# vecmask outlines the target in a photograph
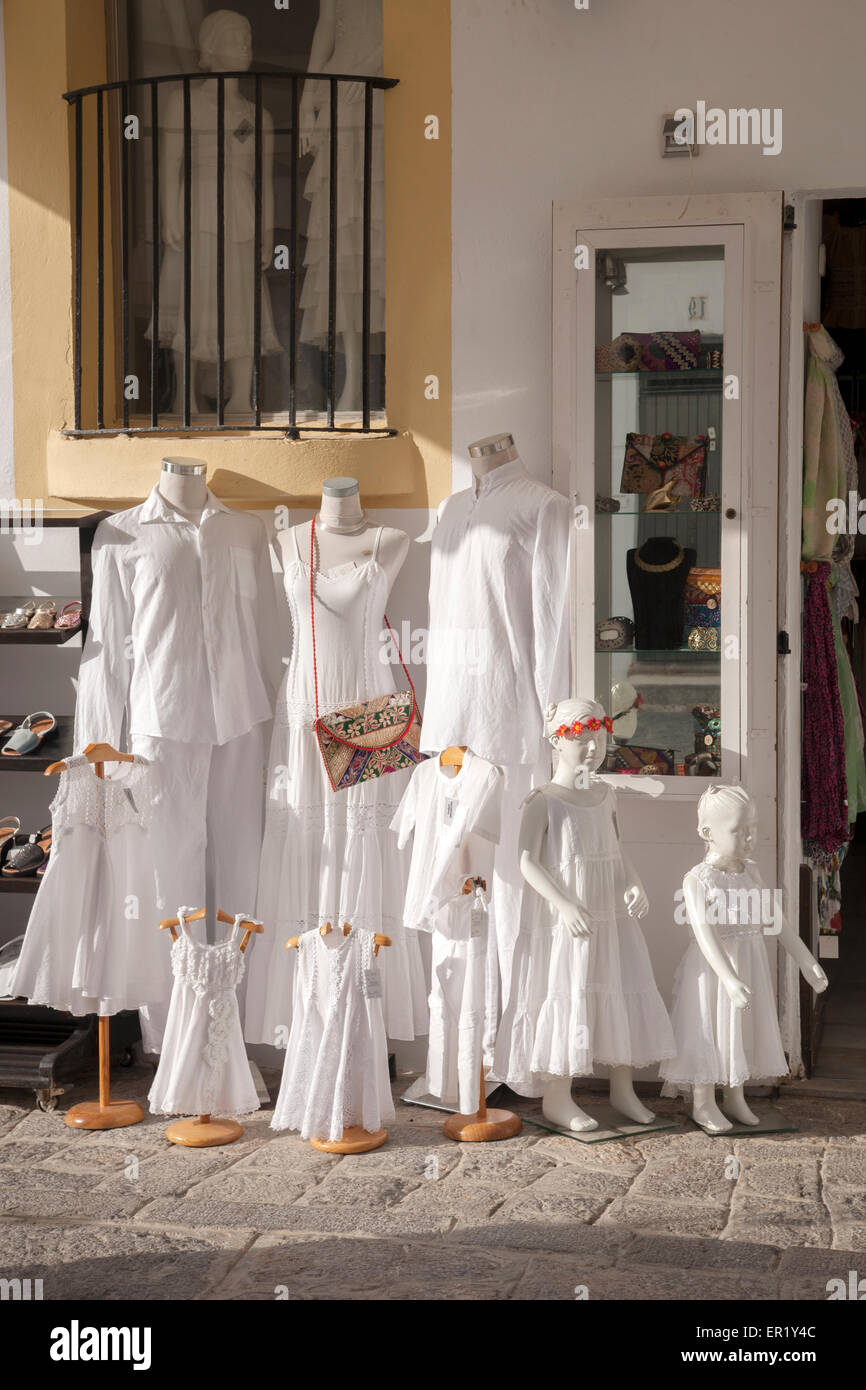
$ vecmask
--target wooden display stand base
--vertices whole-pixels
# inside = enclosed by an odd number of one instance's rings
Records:
[[[166,1128],[165,1135],[170,1142],[189,1147],[207,1147],[227,1144],[235,1141],[243,1135],[242,1126],[236,1121],[229,1119],[212,1118],[209,1114],[175,1121]]]
[[[81,1102],[70,1108],[65,1115],[65,1124],[70,1127],[91,1130],[104,1130],[136,1124],[143,1120],[145,1112],[137,1102],[129,1100],[109,1100],[105,1105],[97,1101]]]
[[[522,1122],[519,1116],[513,1112],[494,1108],[487,1110],[483,1118],[480,1111],[477,1115],[459,1114],[451,1115],[442,1127],[446,1136],[456,1141],[465,1142],[487,1142],[515,1137],[522,1130]]]
[[[446,1136],[458,1142],[490,1142],[514,1137],[522,1131],[522,1120],[516,1113],[501,1109],[488,1109],[486,1101],[485,1072],[482,1064],[480,1075],[479,1109],[475,1114],[453,1114],[444,1122],[443,1131]]]
[[[380,1147],[387,1141],[388,1131],[383,1128],[371,1133],[358,1125],[345,1130],[339,1140],[331,1141],[314,1139],[310,1140],[311,1146],[321,1151],[329,1153],[354,1154],[369,1151]]]

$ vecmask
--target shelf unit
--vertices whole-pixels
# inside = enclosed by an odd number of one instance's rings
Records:
[[[69,1079],[89,1067],[97,1057],[96,1016],[76,1017],[63,1011],[29,1004],[23,999],[0,999],[0,1087],[33,1088],[42,1107],[50,1110]],[[109,511],[50,510],[43,513],[40,524],[46,529],[76,529],[78,538],[80,595],[53,595],[59,613],[63,605],[76,597],[82,602],[82,621],[76,629],[0,632],[0,645],[24,648],[63,645],[77,635],[86,636],[92,596],[92,547],[96,527]],[[0,775],[29,773],[42,776],[50,764],[73,754],[73,715],[57,716],[57,728],[35,753],[19,757],[0,757]],[[121,1014],[112,1030],[112,1046],[114,1053],[130,1061],[132,1048],[139,1035],[137,1013]],[[37,878],[0,879],[0,896],[10,894],[35,896],[42,881]],[[34,595],[0,595],[1,611],[11,611]],[[0,712],[17,726],[25,715]],[[6,804],[12,804],[14,798],[6,797]]]

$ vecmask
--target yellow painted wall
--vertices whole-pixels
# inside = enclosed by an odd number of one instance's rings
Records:
[[[221,497],[250,505],[288,496],[300,506],[318,497],[323,479],[336,474],[357,476],[369,506],[435,507],[451,487],[450,305],[451,301],[450,0],[383,0],[386,75],[400,78],[399,86],[386,94],[387,415],[396,438],[307,438],[294,442],[266,434],[68,439],[61,432],[73,424],[72,354],[71,137],[63,90],[105,81],[106,50],[103,0],[4,0],[10,205],[16,495],[118,506],[146,495],[156,478],[163,453],[207,459],[211,484]],[[431,113],[440,119],[439,141],[425,140],[424,121]],[[439,400],[425,399],[425,378],[439,377]]]

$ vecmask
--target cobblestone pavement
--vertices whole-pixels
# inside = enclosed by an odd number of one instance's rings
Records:
[[[572,1300],[585,1288],[590,1299],[827,1299],[827,1280],[866,1272],[866,1103],[783,1096],[777,1107],[800,1127],[797,1133],[712,1140],[683,1120],[681,1129],[589,1146],[527,1124],[516,1139],[489,1145],[457,1145],[442,1135],[442,1114],[399,1103],[385,1148],[345,1158],[319,1153],[295,1136],[272,1133],[269,1109],[244,1122],[244,1138],[227,1147],[189,1151],[164,1140],[165,1120],[148,1115],[140,1126],[87,1134],[66,1128],[61,1110],[42,1114],[22,1092],[0,1092],[0,1277],[42,1278],[44,1299],[391,1299]],[[140,1067],[116,1084],[112,1094],[145,1096],[150,1076]],[[683,1116],[679,1102],[652,1101],[657,1113]]]

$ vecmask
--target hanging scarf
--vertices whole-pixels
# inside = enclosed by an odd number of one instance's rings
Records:
[[[832,618],[827,589],[830,565],[821,562],[814,573],[808,575],[804,610],[803,661],[805,692],[803,719],[803,747],[801,785],[802,839],[831,854],[847,841],[849,836],[845,764],[845,732],[839,692]]]

